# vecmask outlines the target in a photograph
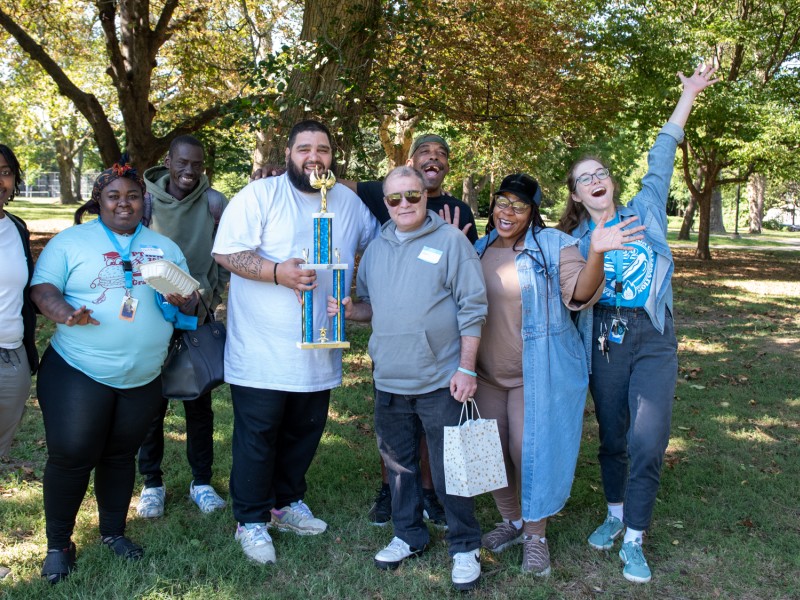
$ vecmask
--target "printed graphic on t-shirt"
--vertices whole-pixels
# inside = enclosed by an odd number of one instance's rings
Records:
[[[125,279],[122,258],[118,252],[113,251],[103,254],[104,266],[90,285],[90,289],[101,288],[102,292],[98,298],[93,300],[93,304],[100,304],[106,300],[106,292],[112,289],[125,288]],[[163,257],[163,251],[153,247],[147,247],[146,252],[140,251],[132,251],[131,256],[133,282],[133,286],[147,285],[141,277],[140,265]]]
[[[615,303],[616,299],[615,288],[616,275],[615,270],[615,252],[622,252],[623,285],[621,305],[630,307],[637,306],[643,306],[644,302],[637,302],[637,297],[642,294],[646,294],[652,282],[655,259],[652,247],[643,240],[637,240],[626,245],[633,247],[628,250],[615,251],[606,253],[604,259],[604,266],[606,282],[601,301],[605,303]]]

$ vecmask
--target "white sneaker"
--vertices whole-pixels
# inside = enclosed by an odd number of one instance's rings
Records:
[[[471,590],[476,587],[481,576],[480,553],[480,549],[458,553],[453,556],[453,566],[451,574],[452,583],[456,590],[463,591]]]
[[[270,526],[273,525],[280,530],[293,532],[299,535],[315,535],[323,533],[327,528],[327,523],[322,520],[315,517],[308,506],[301,499],[279,510],[275,509],[271,509],[272,519]]]
[[[398,537],[394,537],[390,543],[383,549],[375,555],[374,560],[376,567],[383,570],[393,570],[399,567],[399,566],[404,559],[412,557],[417,557],[423,554],[425,548],[418,549],[412,548],[405,542]]]
[[[165,496],[165,486],[158,487],[143,488],[136,510],[138,515],[145,518],[157,518],[163,516],[164,512]]]
[[[201,485],[195,486],[193,481],[190,485],[190,496],[203,513],[210,513],[218,509],[225,507],[226,503],[217,493],[211,485]]]
[[[276,561],[276,556],[272,540],[266,528],[266,523],[249,523],[242,525],[238,525],[236,530],[235,539],[239,541],[246,556],[250,559],[261,564],[274,564]]]

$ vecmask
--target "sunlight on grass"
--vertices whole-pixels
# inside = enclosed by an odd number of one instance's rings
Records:
[[[778,444],[780,441],[769,435],[759,429],[741,429],[734,431],[728,431],[727,434],[731,439],[739,441],[758,442],[764,444]]]
[[[723,279],[717,282],[727,287],[736,289],[759,296],[767,296],[771,295],[778,296],[796,297],[800,296],[800,282],[782,281],[764,281]]]

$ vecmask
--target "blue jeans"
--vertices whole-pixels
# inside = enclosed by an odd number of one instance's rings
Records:
[[[431,472],[435,490],[444,507],[448,528],[446,536],[450,555],[480,548],[481,531],[474,513],[474,500],[470,498],[446,494],[443,459],[443,427],[458,425],[462,405],[451,396],[448,387],[417,396],[394,394],[377,390],[375,406],[375,426],[379,450],[387,468],[392,497],[392,519],[395,535],[414,548],[422,548],[429,543],[429,531],[423,519],[422,489],[419,462],[419,440],[423,430],[427,437]]]
[[[232,466],[230,482],[230,493],[234,517],[241,523],[267,522],[271,520],[270,509],[283,507],[304,498],[307,487],[305,476],[315,454],[326,423],[331,390],[304,393],[252,388],[231,384],[231,393],[234,411],[234,425],[232,445]]]
[[[594,338],[590,390],[594,401],[600,439],[599,459],[605,496],[609,503],[624,502],[624,521],[626,526],[638,530],[646,530],[650,525],[658,489],[663,458],[669,439],[672,407],[677,376],[677,346],[672,315],[666,310],[663,336],[654,327],[644,309],[620,309],[628,328],[622,344],[609,343],[609,360],[599,352],[596,341],[603,323],[609,328],[616,312],[615,308],[596,305],[594,309]]]

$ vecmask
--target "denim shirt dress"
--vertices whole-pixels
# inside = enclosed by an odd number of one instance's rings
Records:
[[[580,443],[584,408],[588,387],[587,355],[569,310],[562,301],[559,280],[561,248],[578,244],[576,239],[555,229],[537,229],[538,247],[530,229],[526,236],[523,250],[515,260],[521,290],[522,316],[524,415],[521,494],[523,520],[537,521],[561,511],[568,498],[573,480]],[[493,231],[476,242],[476,248],[480,254],[498,235]]]

